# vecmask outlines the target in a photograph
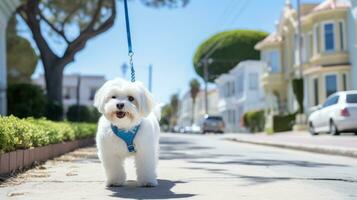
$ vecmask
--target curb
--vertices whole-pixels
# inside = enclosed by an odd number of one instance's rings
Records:
[[[247,140],[234,138],[226,138],[226,140],[249,144],[266,146],[282,148],[296,150],[304,151],[308,152],[324,154],[333,155],[344,156],[348,157],[357,158],[357,148],[356,150],[344,148],[340,148],[336,147],[335,148],[319,146],[303,145],[299,145],[288,143],[280,143],[264,142]]]
[[[39,147],[21,150],[17,150],[10,152],[0,154],[0,175],[6,175],[16,171],[16,170],[26,168],[31,166],[37,162],[42,162],[59,156],[72,151],[79,148],[95,144],[94,138],[88,138],[67,142],[65,142]]]

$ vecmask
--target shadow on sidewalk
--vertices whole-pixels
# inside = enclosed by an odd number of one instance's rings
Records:
[[[185,198],[195,196],[195,194],[177,194],[171,191],[171,190],[176,184],[185,183],[187,182],[164,180],[160,179],[159,181],[158,179],[159,185],[156,187],[149,188],[141,187],[137,187],[135,181],[129,181],[125,186],[121,187],[114,187],[106,188],[114,193],[110,196],[122,198],[139,199],[166,199],[181,198]]]

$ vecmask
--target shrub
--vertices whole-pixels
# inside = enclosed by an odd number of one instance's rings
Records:
[[[49,120],[59,121],[63,119],[63,105],[61,103],[57,102],[48,102],[46,106],[46,118],[51,119]]]
[[[292,129],[295,122],[295,119],[296,113],[292,113],[294,114],[282,115],[277,115],[273,116],[273,132],[280,132],[293,130]]]
[[[46,104],[46,97],[42,89],[38,86],[30,84],[24,83],[19,84],[14,84],[9,86],[7,91],[8,105],[8,113],[16,116],[20,118],[24,118],[27,117],[32,116],[36,118],[43,117],[45,113],[44,105]]]
[[[16,149],[24,149],[58,143],[65,141],[71,141],[77,139],[81,139],[95,136],[96,128],[96,124],[82,123],[56,122],[51,121],[44,119],[36,119],[32,118],[20,119],[13,116],[7,117],[0,117],[0,153],[5,152],[12,151]]]
[[[76,106],[78,105],[73,105],[69,107],[67,113],[67,120],[74,122],[97,122],[100,116],[100,114],[97,110],[97,109],[93,107],[89,108],[86,106],[82,105]]]
[[[263,131],[265,122],[264,110],[260,110],[256,111],[246,112],[243,116],[243,120],[244,126],[248,128],[252,133],[257,132]]]

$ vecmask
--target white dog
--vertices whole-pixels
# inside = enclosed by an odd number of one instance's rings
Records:
[[[97,134],[96,138],[99,158],[104,168],[106,176],[106,186],[122,186],[126,180],[126,176],[124,168],[124,159],[130,156],[135,156],[135,161],[137,177],[137,182],[139,186],[152,187],[158,184],[157,180],[156,167],[158,159],[159,149],[159,137],[160,129],[158,121],[160,117],[160,107],[154,105],[154,101],[152,96],[142,83],[138,82],[132,83],[120,78],[116,78],[105,83],[95,94],[94,105],[102,115],[99,121]]]

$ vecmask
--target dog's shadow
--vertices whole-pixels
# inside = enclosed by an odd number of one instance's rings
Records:
[[[128,181],[124,186],[120,187],[108,187],[107,189],[112,191],[114,193],[110,196],[122,198],[139,199],[164,199],[181,198],[185,198],[194,196],[194,194],[177,194],[170,190],[177,184],[185,183],[186,182],[178,181],[162,180],[158,180],[159,185],[155,187],[139,187],[137,186],[135,181]]]

